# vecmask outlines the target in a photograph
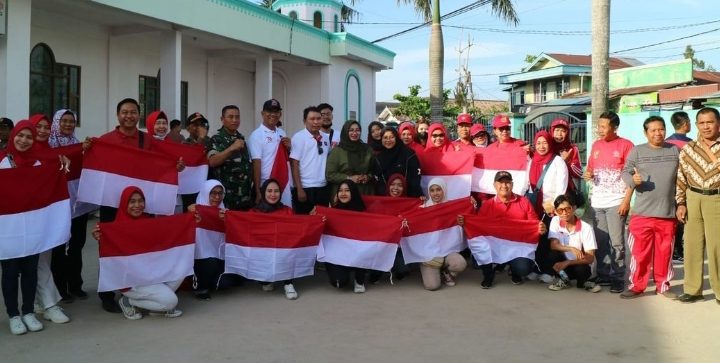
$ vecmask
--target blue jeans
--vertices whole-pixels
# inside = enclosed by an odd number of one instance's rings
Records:
[[[626,269],[625,260],[625,230],[626,216],[620,216],[618,213],[619,205],[608,208],[593,208],[595,212],[594,225],[594,229],[597,246],[597,274],[599,279],[614,281],[624,281]]]

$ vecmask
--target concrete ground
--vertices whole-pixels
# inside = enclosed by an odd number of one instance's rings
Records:
[[[686,305],[653,294],[650,288],[644,297],[627,301],[605,291],[595,294],[574,288],[553,293],[542,283],[529,281],[520,286],[513,286],[508,276],[498,274],[495,286],[489,290],[480,289],[481,273],[470,269],[460,276],[457,286],[430,292],[423,290],[418,272],[392,286],[385,281],[369,287],[365,294],[334,290],[328,285],[323,271],[316,271],[316,276],[295,281],[300,297],[297,301],[285,300],[281,287],[272,292],[264,292],[254,283],[213,295],[212,301],[198,301],[187,291],[180,291],[180,306],[185,313],[181,318],[146,317],[138,321],[125,320],[121,315],[103,312],[94,291],[97,285],[97,243],[90,238],[85,248],[85,290],[92,294],[90,299],[63,305],[73,321],[60,326],[46,321],[44,331],[18,336],[11,336],[4,313],[0,320],[0,362],[344,362],[546,362],[720,362],[720,308],[706,282],[705,301]],[[677,265],[673,291],[681,293],[682,266]]]

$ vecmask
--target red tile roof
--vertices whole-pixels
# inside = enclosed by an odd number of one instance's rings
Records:
[[[569,54],[549,53],[545,53],[549,56],[564,64],[569,65],[591,66],[591,55],[573,55]],[[609,60],[609,69],[617,69],[630,67],[634,66],[618,58],[610,57]]]
[[[702,71],[693,70],[693,76],[694,80],[699,84],[716,83],[720,83],[720,72]]]

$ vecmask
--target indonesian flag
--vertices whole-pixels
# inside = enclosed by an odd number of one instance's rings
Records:
[[[72,218],[74,218],[98,209],[97,205],[81,202],[77,200],[81,172],[83,165],[83,152],[81,143],[71,145],[63,146],[47,150],[48,161],[53,164],[57,163],[59,154],[67,157],[70,161],[69,171],[66,175],[68,191],[70,198],[70,203],[72,210]]]
[[[436,177],[443,178],[447,186],[447,199],[450,200],[466,197],[470,195],[473,170],[473,165],[475,156],[474,152],[463,150],[456,151],[452,149],[446,150],[435,150],[423,152],[418,154],[422,170],[421,185],[423,191],[427,191],[429,181]]]
[[[529,220],[487,219],[472,215],[465,215],[464,231],[468,239],[468,244],[476,260],[480,265],[492,263],[505,263],[519,257],[527,258],[534,260],[539,237],[538,220]]]
[[[188,145],[171,142],[157,142],[153,144],[153,149],[158,152],[169,156],[175,160],[182,158],[185,164],[185,169],[179,173],[178,180],[178,194],[194,194],[199,192],[203,184],[207,179],[209,167],[208,162],[203,145]]]
[[[288,206],[292,205],[291,188],[293,185],[291,171],[289,164],[289,153],[285,145],[280,141],[271,172],[270,177],[278,181],[280,185],[281,193],[281,202]]]
[[[323,224],[321,216],[289,215],[277,213],[255,213],[227,211],[225,215],[226,225],[225,266],[225,272],[238,274],[252,280],[268,282],[281,281],[313,275],[317,248],[323,229]]]
[[[35,167],[0,169],[0,260],[29,256],[43,252],[68,241],[70,237],[71,210],[66,179],[64,173],[58,169],[58,164],[54,163]]]
[[[225,240],[225,223],[219,216],[220,208],[195,204],[196,211],[200,216],[200,220],[197,225],[195,233],[195,259],[215,258],[220,259],[224,259]]]
[[[366,208],[366,212],[378,214],[391,215],[396,216],[407,213],[416,209],[423,204],[418,198],[395,197],[383,196],[379,196],[363,195],[362,198]]]
[[[186,213],[170,216],[104,223],[100,223],[101,236],[99,244],[99,275],[98,292],[110,291],[180,280],[193,274],[194,256],[195,222],[193,214]]]
[[[400,241],[401,250],[406,263],[425,262],[437,257],[444,257],[451,253],[463,251],[467,246],[463,234],[463,230],[457,223],[457,215],[470,213],[473,207],[468,198],[438,204],[424,208],[417,208],[412,212],[403,216],[407,222],[408,229]]]
[[[112,144],[98,139],[93,139],[93,147],[85,153],[78,192],[78,200],[89,203],[117,208],[123,188],[130,186],[136,186],[143,190],[146,200],[146,212],[154,214],[170,215],[174,213],[178,190],[178,174],[176,166],[177,160],[161,153],[151,152],[121,145]]]
[[[495,174],[499,171],[507,171],[513,176],[513,192],[518,195],[525,195],[529,187],[528,168],[529,159],[526,152],[523,148],[517,147],[501,148],[492,147],[488,148],[477,148],[473,172],[472,173],[472,191],[495,195],[494,180]]]
[[[316,206],[317,213],[326,217],[325,228],[317,250],[317,260],[344,266],[384,271],[389,271],[393,265],[401,234],[402,221],[398,217],[362,212],[349,211]]]

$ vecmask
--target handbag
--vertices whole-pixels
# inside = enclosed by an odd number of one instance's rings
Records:
[[[552,163],[552,158],[551,161],[547,163],[544,167],[539,179],[538,183],[536,186],[536,188],[532,189],[532,192],[528,191],[525,196],[530,200],[531,204],[533,207],[537,205],[537,193],[541,190],[544,180],[547,171]]]

